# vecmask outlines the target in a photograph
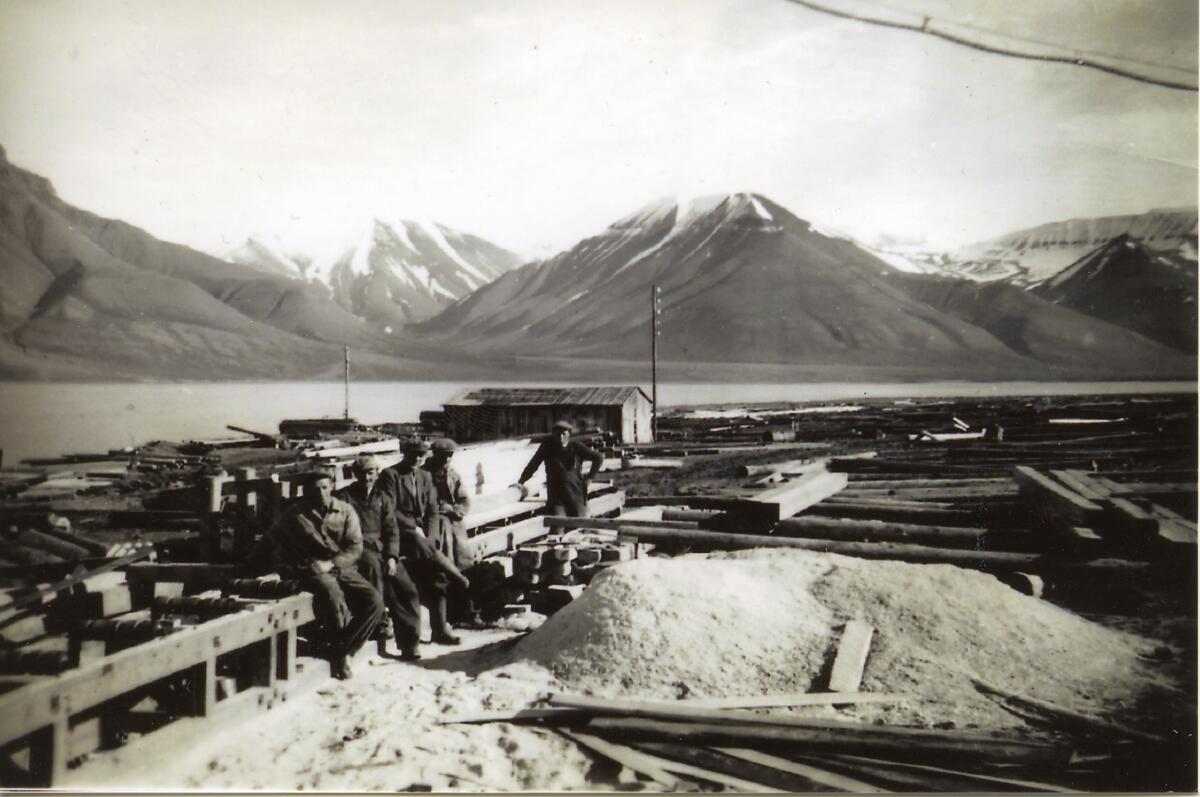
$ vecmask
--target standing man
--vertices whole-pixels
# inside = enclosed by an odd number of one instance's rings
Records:
[[[517,484],[521,489],[523,498],[528,492],[524,484],[536,471],[539,466],[545,464],[547,492],[547,510],[550,514],[574,517],[588,517],[587,483],[597,475],[603,462],[603,455],[579,442],[570,440],[573,427],[565,421],[558,421],[552,427],[552,434],[541,443],[519,478]],[[593,464],[587,476],[582,473],[582,464],[585,460]]]
[[[303,589],[313,594],[314,611],[326,637],[326,650],[333,677],[341,679],[353,677],[348,660],[372,634],[384,611],[382,599],[371,584],[359,573],[356,566],[363,549],[362,533],[357,515],[348,504],[334,497],[331,475],[324,472],[312,472],[301,477],[304,495],[266,531],[249,555],[247,566],[255,572],[264,572],[274,567],[283,577],[300,580]]]
[[[430,542],[439,538],[438,498],[430,473],[420,466],[429,456],[430,446],[426,441],[413,438],[403,443],[401,461],[381,474],[378,488],[392,497],[399,540],[395,552],[387,550],[386,571],[391,576],[402,565],[418,588],[422,601],[429,609],[432,630],[431,638],[434,643],[454,645],[462,641],[452,633],[446,617],[446,592],[452,580],[466,590],[470,582],[455,566],[452,560]]]
[[[437,497],[437,507],[439,515],[439,531],[437,537],[430,542],[451,560],[461,572],[478,563],[479,558],[467,534],[464,520],[470,506],[470,498],[461,476],[450,463],[458,446],[452,439],[442,438],[432,442],[432,456],[423,466],[431,475]],[[478,621],[478,617],[470,595],[455,588],[452,595],[454,607],[453,616],[461,620]]]
[[[379,460],[371,455],[357,458],[352,468],[357,480],[338,495],[356,511],[362,529],[363,551],[358,562],[358,570],[380,593],[387,611],[375,634],[379,655],[388,657],[387,642],[394,632],[400,660],[419,660],[420,616],[419,592],[403,566],[388,574],[385,562],[389,551],[398,556],[399,535],[393,499],[388,493],[378,488],[378,478],[381,470]]]

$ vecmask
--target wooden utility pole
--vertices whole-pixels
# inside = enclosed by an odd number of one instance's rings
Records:
[[[651,351],[652,363],[652,440],[657,440],[657,343],[659,332],[658,326],[660,289],[655,283],[652,287],[652,323],[651,327],[652,337],[652,346]]]
[[[350,417],[349,411],[350,371],[349,346],[344,346],[344,419],[348,420]]]

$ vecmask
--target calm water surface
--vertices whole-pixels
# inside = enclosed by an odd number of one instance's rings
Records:
[[[225,428],[226,424],[275,433],[282,418],[341,417],[345,391],[341,383],[274,383],[64,384],[0,383],[0,445],[4,467],[15,467],[21,458],[107,450],[157,440],[204,439],[234,435]],[[1195,382],[1120,383],[992,383],[938,382],[900,384],[840,383],[784,384],[668,384],[658,386],[661,406],[712,403],[794,401],[828,401],[880,398],[1128,393],[1195,392]],[[363,383],[351,385],[350,410],[360,422],[415,421],[422,410],[439,410],[442,404],[474,384],[433,382],[429,383]]]

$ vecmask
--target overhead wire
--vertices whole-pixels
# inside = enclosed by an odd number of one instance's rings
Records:
[[[923,21],[918,24],[867,16],[829,7],[807,0],[787,0],[792,3],[817,12],[876,26],[925,34],[962,46],[988,53],[1021,59],[1089,68],[1116,76],[1168,89],[1198,92],[1198,85],[1153,76],[1076,55],[1059,55],[1027,52],[985,43],[931,27],[932,17],[922,15]]]

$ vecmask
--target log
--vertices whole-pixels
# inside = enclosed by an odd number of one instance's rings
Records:
[[[46,535],[85,549],[89,556],[105,556],[109,547],[106,544],[82,535],[51,526],[42,531]]]
[[[547,528],[570,528],[612,530],[618,530],[631,522],[635,522],[639,525],[661,528],[668,528],[695,529],[700,527],[697,522],[666,520],[659,521],[651,520],[639,520],[634,521],[623,517],[611,518],[578,518],[562,516],[544,516],[543,521]]]
[[[690,698],[672,702],[664,701],[666,705],[702,709],[727,709],[816,706],[903,702],[915,698],[898,694],[859,692],[847,692],[843,693],[805,693],[725,698]]]
[[[84,547],[61,540],[53,536],[32,530],[21,531],[17,536],[17,541],[26,546],[42,550],[68,560],[74,560],[87,558],[90,552]]]
[[[630,525],[621,531],[643,542],[681,545],[709,550],[731,550],[761,548],[792,548],[874,559],[891,559],[922,564],[950,564],[970,569],[1065,574],[1093,573],[1119,576],[1148,575],[1152,570],[1146,562],[1113,559],[1072,560],[1034,554],[991,551],[971,551],[893,543],[859,543],[822,539],[784,538],[770,536],[684,529],[655,529]]]
[[[621,717],[599,716],[588,721],[586,731],[600,735],[614,735],[634,741],[679,741],[692,744],[723,747],[757,747],[761,745],[794,749],[799,746],[806,750],[869,755],[876,754],[898,755],[904,758],[939,759],[969,757],[973,760],[1013,763],[1028,763],[1065,765],[1071,753],[1070,749],[1062,746],[1005,739],[975,734],[848,723],[843,727],[813,723],[810,727],[760,724],[705,723]]]
[[[736,466],[734,475],[740,478],[745,478],[753,476],[764,476],[776,473],[783,473],[800,475],[819,470],[825,470],[825,460],[814,461],[810,459],[801,459],[765,464],[745,464]]]
[[[998,536],[984,528],[895,523],[873,520],[841,519],[804,516],[782,520],[772,529],[776,535],[822,539],[915,542],[930,542],[948,547],[975,547],[983,538]]]
[[[864,498],[892,496],[899,500],[922,501],[947,501],[952,502],[975,498],[992,499],[1018,495],[1017,487],[1010,481],[1005,485],[994,485],[951,487],[863,489],[855,488],[846,490],[843,495],[847,498]]]
[[[916,523],[927,523],[933,525],[967,527],[974,525],[979,519],[976,514],[961,510],[900,506],[889,507],[882,502],[876,503],[835,502],[825,501],[808,508],[799,517],[810,517],[815,516]]]
[[[857,620],[852,620],[846,624],[841,637],[829,681],[829,690],[835,692],[857,692],[860,686],[874,630],[872,626]]]

